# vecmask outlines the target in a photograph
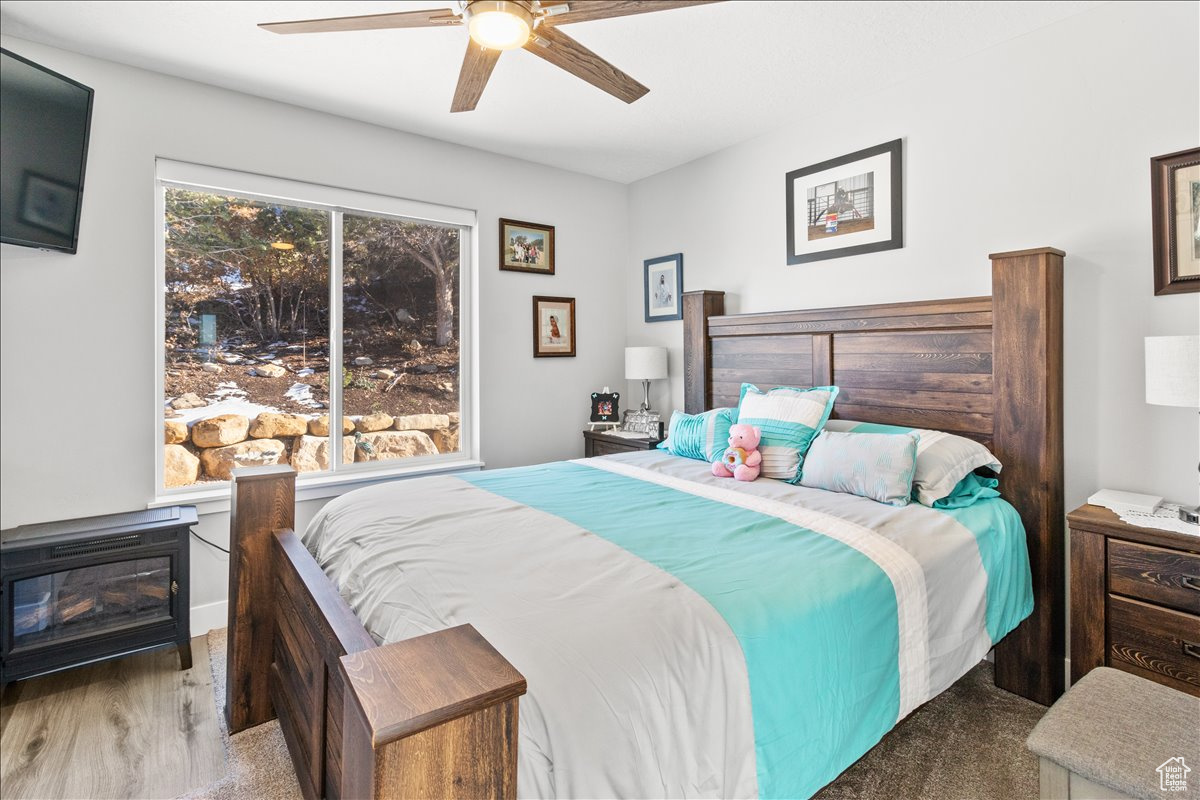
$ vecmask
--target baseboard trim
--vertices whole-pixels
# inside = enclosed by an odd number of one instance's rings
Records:
[[[204,635],[211,630],[227,627],[228,619],[228,601],[219,601],[190,608],[190,632],[193,637]]]

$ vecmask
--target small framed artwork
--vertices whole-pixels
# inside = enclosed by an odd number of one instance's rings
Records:
[[[1155,295],[1200,291],[1200,147],[1151,158],[1151,169]]]
[[[537,273],[551,275],[555,274],[555,227],[501,218],[500,223],[500,270]]]
[[[606,387],[606,392],[592,392],[591,397],[591,409],[590,422],[597,423],[606,423],[617,424],[619,420],[619,392],[608,392]]]
[[[892,141],[786,173],[787,261],[789,265],[899,248],[903,246],[902,181],[902,139]]]
[[[534,342],[533,353],[534,357],[575,357],[576,351],[575,298],[533,296],[533,332]]]
[[[644,272],[645,322],[653,322],[682,319],[683,261],[683,257],[680,253],[644,261]]]
[[[20,218],[22,222],[48,231],[70,237],[75,230],[78,187],[57,181],[30,171],[25,171],[20,206]]]

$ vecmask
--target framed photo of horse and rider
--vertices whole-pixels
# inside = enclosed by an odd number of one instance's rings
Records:
[[[786,176],[787,264],[796,264],[903,247],[902,185],[902,140],[899,139],[788,172]]]

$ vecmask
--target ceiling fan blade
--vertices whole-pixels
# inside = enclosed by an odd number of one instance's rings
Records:
[[[543,7],[550,6],[549,13],[543,20],[542,26],[555,26],[585,21],[611,18],[673,9],[678,8],[720,2],[724,0],[571,0],[563,4],[556,4],[543,0]],[[555,13],[553,9],[554,5],[569,5],[569,10]]]
[[[261,23],[257,26],[272,33],[286,34],[358,31],[407,28],[438,27],[459,25],[462,21],[460,17],[444,8],[418,11],[294,21],[269,23]]]
[[[474,111],[502,51],[482,47],[473,40],[469,39],[454,97],[452,103],[451,112]]]
[[[533,37],[524,45],[524,49],[555,65],[627,103],[632,103],[646,94],[649,89],[560,30],[542,25]]]

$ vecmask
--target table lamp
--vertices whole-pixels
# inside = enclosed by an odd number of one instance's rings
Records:
[[[629,380],[639,380],[643,383],[644,398],[640,407],[642,411],[649,411],[650,407],[648,394],[651,380],[667,378],[668,374],[668,351],[666,347],[645,346],[647,347],[625,347],[625,377]]]
[[[1200,408],[1200,336],[1158,336],[1145,338],[1145,399],[1148,404],[1183,407]],[[1181,519],[1193,523],[1197,522],[1198,508],[1181,507],[1179,514]]]

